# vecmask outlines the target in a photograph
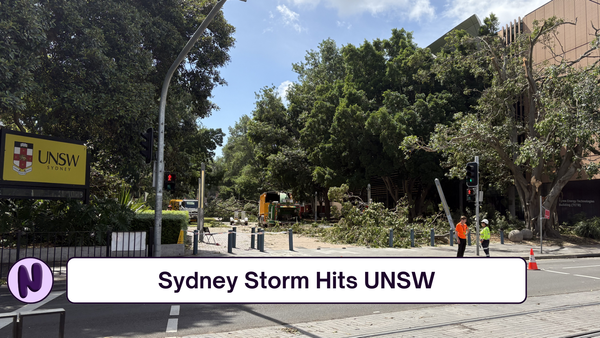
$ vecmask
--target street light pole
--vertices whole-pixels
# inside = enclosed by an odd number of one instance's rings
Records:
[[[156,195],[155,216],[154,239],[154,257],[161,257],[161,239],[162,217],[163,186],[164,176],[164,129],[165,119],[166,99],[170,81],[174,73],[196,42],[227,0],[220,0],[210,12],[190,39],[181,52],[168,71],[164,80],[161,94],[159,116],[158,141],[158,147],[157,162],[158,162]],[[247,0],[240,0],[245,2]]]

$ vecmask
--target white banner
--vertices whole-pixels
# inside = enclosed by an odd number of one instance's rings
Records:
[[[73,303],[347,303],[523,303],[527,298],[526,263],[522,258],[394,258],[389,257],[337,258],[213,258],[71,258],[67,265],[67,298]]]

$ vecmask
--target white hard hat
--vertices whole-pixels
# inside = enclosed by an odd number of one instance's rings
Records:
[[[480,222],[487,224],[485,225],[489,225],[489,221],[487,219],[484,219]]]

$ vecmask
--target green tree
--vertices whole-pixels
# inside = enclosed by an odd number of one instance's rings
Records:
[[[0,120],[4,125],[28,132],[84,141],[91,151],[93,164],[102,172],[123,177],[129,182],[149,181],[150,167],[144,164],[139,154],[140,132],[157,124],[158,104],[164,76],[175,58],[214,5],[217,0],[197,0],[181,2],[170,0],[147,1],[85,0],[49,0],[33,1],[21,0],[0,3],[0,28],[2,35],[0,67],[3,90],[0,105]],[[196,161],[210,157],[216,146],[222,144],[221,130],[206,130],[197,122],[217,108],[209,99],[213,86],[226,84],[217,70],[229,61],[228,51],[233,45],[233,29],[220,12],[172,78],[168,100],[166,122],[166,157],[175,168],[189,168],[183,172],[197,172]]]
[[[256,159],[255,152],[255,147],[248,137],[248,126],[250,122],[250,117],[244,114],[234,126],[229,128],[229,135],[227,143],[223,149],[223,156],[218,160],[221,162],[223,175],[220,190],[221,195],[225,198],[234,197],[244,200],[249,200],[258,201],[259,195],[263,192],[264,178]]]
[[[481,176],[480,185],[515,185],[528,228],[535,230],[540,207],[539,201],[543,176],[550,180],[547,196],[542,206],[553,211],[551,220],[544,222],[544,231],[550,236],[558,236],[556,210],[559,194],[568,181],[578,173],[585,172],[591,177],[598,172],[597,164],[584,165],[584,159],[592,154],[599,154],[598,143],[600,130],[599,107],[600,89],[597,84],[597,79],[600,74],[597,61],[590,67],[577,67],[578,62],[598,48],[598,30],[589,50],[576,60],[567,60],[557,56],[552,63],[533,60],[533,50],[544,44],[555,53],[555,48],[551,38],[558,27],[566,23],[553,18],[540,23],[534,22],[533,33],[521,35],[508,46],[497,36],[492,35],[476,38],[477,44],[465,36],[457,43],[470,48],[470,53],[447,55],[440,58],[441,63],[450,62],[469,70],[474,76],[490,79],[478,101],[475,113],[457,113],[452,124],[438,126],[428,145],[421,144],[419,147],[442,152],[451,168],[450,175],[463,178],[465,164],[478,154],[481,170],[486,174]],[[416,137],[411,137],[403,144],[407,150],[419,145]]]

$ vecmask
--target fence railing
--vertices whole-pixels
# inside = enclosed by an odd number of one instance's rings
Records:
[[[146,232],[108,232],[85,231],[51,232],[30,232],[16,231],[8,233],[0,233],[0,278],[5,278],[13,264],[24,257],[34,257],[46,262],[54,273],[62,274],[67,261],[74,257],[149,257],[153,251],[149,246],[152,242]]]

